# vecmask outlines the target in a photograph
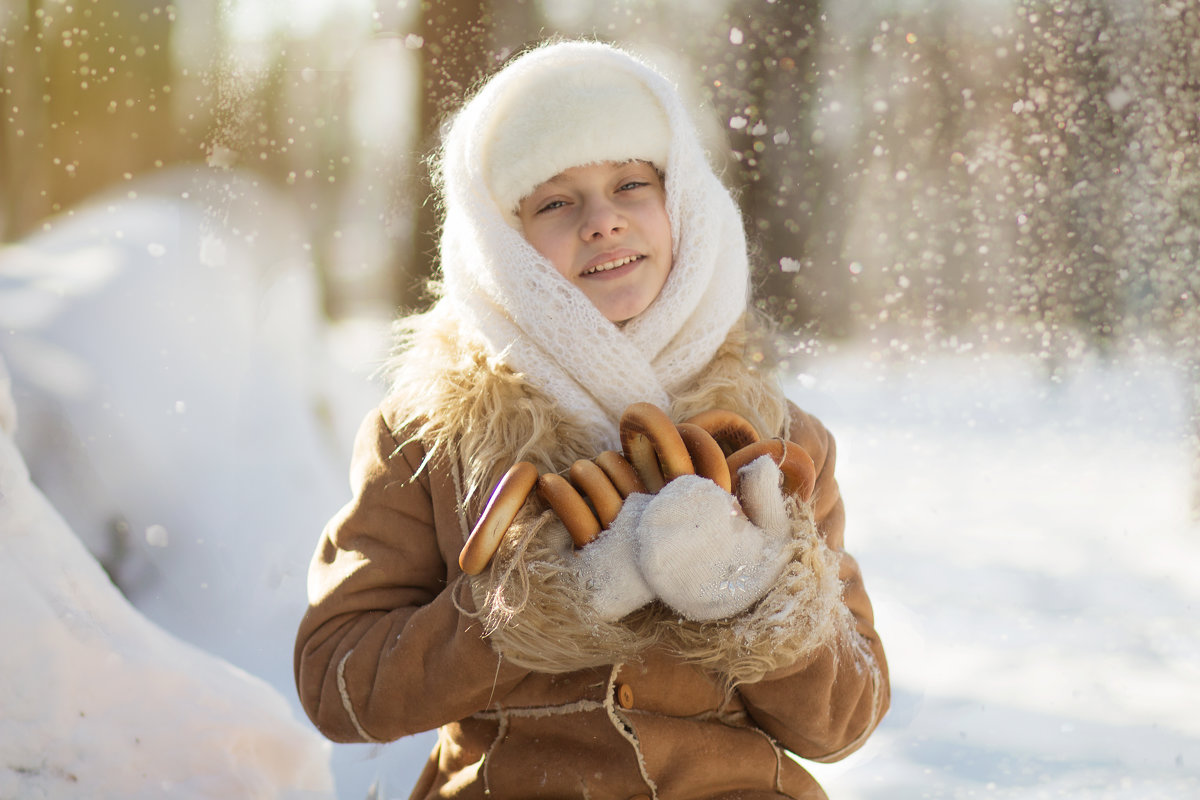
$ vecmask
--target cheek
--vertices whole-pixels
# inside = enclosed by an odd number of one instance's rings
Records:
[[[568,277],[572,261],[572,254],[566,243],[559,237],[544,240],[542,247],[537,248],[542,255],[549,260],[556,270],[561,274]]]
[[[645,222],[643,230],[653,241],[655,245],[661,249],[665,246],[668,251],[672,249],[673,243],[671,233],[671,226],[669,214],[666,207],[666,197],[660,192],[656,197],[646,203],[641,210],[641,215]]]
[[[537,252],[550,261],[558,272],[566,276],[571,265],[571,254],[568,240],[550,226],[542,225],[526,225],[523,231],[524,236]]]

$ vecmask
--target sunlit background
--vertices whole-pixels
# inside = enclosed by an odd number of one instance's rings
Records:
[[[841,432],[849,486],[869,498],[881,487],[927,497],[890,516],[867,500],[850,509],[868,532],[860,558],[881,591],[881,629],[896,642],[898,702],[877,749],[842,777],[842,797],[1033,797],[1039,774],[1104,776],[1045,783],[1046,796],[1172,798],[1199,785],[1200,729],[1172,717],[1179,698],[1116,688],[1136,681],[1136,658],[1080,690],[1062,676],[1085,672],[1124,646],[1155,655],[1161,687],[1199,680],[1200,642],[1178,626],[1196,608],[1175,561],[1197,551],[1193,517],[1200,508],[1200,8],[1196,0],[426,0],[0,0],[0,279],[20,283],[36,273],[3,254],[55,249],[56,234],[80,247],[76,222],[104,241],[148,235],[141,257],[179,259],[157,230],[182,218],[139,216],[145,230],[105,228],[104,214],[125,203],[182,204],[201,217],[193,256],[214,280],[263,284],[262,258],[284,252],[304,263],[313,283],[296,295],[330,331],[369,331],[351,346],[359,380],[383,347],[386,320],[427,303],[425,284],[436,268],[437,207],[427,173],[439,126],[470,88],[521,48],[549,37],[591,36],[627,46],[669,74],[692,104],[714,160],[742,206],[752,243],[756,299],[781,326],[776,350],[786,381]],[[1161,749],[1166,767],[1146,756],[1125,787],[1078,743],[1040,761],[991,739],[965,750],[971,715],[1023,693],[1032,705],[1051,697],[1102,698],[1106,724]],[[1019,605],[1052,609],[1032,629],[1069,642],[1082,618],[1113,639],[1071,657],[1027,641],[1012,663],[953,648],[967,629],[1029,633]],[[177,617],[137,595],[150,579],[124,564],[129,545],[113,545],[63,511],[125,593],[164,626]],[[1011,606],[955,607],[966,618],[926,622],[947,599],[925,596],[944,581],[958,599],[992,583],[1006,597],[1005,575],[1025,588]],[[1113,596],[1138,597],[1137,610],[1109,608],[1082,573],[1182,591],[1169,613],[1130,585]],[[15,368],[43,350],[17,347],[29,307],[0,294],[0,350]],[[1046,724],[1066,737],[1089,714],[1057,707],[1049,719],[1013,710],[980,726],[993,733]],[[1053,527],[1043,541],[994,521],[1011,519],[984,486],[1026,494],[1030,518]],[[981,528],[979,549],[905,539],[929,519]],[[354,796],[390,756],[377,752],[341,763],[344,797]],[[1097,563],[1057,550],[1059,533],[1086,551],[1088,513],[1111,524]],[[348,432],[335,398],[321,406],[340,479]],[[952,569],[1000,565],[977,580],[925,569],[948,551]],[[971,702],[964,683],[985,669],[978,655],[1003,673]],[[302,599],[303,577],[281,567],[271,589]],[[133,525],[137,544],[158,558],[168,535]],[[238,662],[239,648],[197,633],[200,645]],[[287,653],[263,673],[287,695]],[[195,419],[201,403],[170,397],[171,413]],[[932,492],[920,471],[965,482]],[[1028,555],[1044,547],[1060,559],[1052,569]],[[380,796],[404,796],[404,769]],[[323,519],[296,535],[307,552]],[[204,362],[203,337],[192,336],[187,352]],[[425,741],[392,761],[423,757]],[[1111,734],[1089,728],[1088,747]],[[914,446],[932,425],[940,438]],[[1112,709],[1130,709],[1129,730]],[[1117,496],[1123,509],[1096,511]]]
[[[725,174],[751,221],[762,299],[787,328],[821,341],[864,338],[885,349],[980,346],[1028,348],[1053,365],[1082,351],[1149,345],[1196,351],[1196,260],[1199,246],[1200,13],[1186,0],[1166,2],[802,2],[777,0],[617,2],[507,0],[448,2],[190,0],[175,4],[143,0],[5,0],[0,78],[4,115],[0,136],[1,234],[12,242],[94,194],[185,162],[248,172],[287,195],[304,215],[330,316],[416,307],[433,259],[436,220],[422,159],[435,145],[437,126],[466,89],[518,49],[547,35],[592,35],[626,44],[662,66],[704,110],[717,159],[732,151]]]

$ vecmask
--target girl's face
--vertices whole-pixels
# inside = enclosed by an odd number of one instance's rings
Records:
[[[609,321],[620,323],[639,315],[656,298],[667,280],[673,261],[670,225],[665,205],[665,188],[655,167],[645,161],[602,163],[571,168],[544,182],[520,202],[518,214],[524,237],[594,304]]]

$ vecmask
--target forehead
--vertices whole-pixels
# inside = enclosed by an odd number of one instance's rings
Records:
[[[576,183],[594,180],[605,180],[630,175],[658,178],[659,174],[657,168],[649,162],[635,161],[608,161],[568,168],[548,179],[534,189],[534,193],[544,189],[569,186]]]
[[[563,183],[578,179],[596,177],[610,177],[620,173],[630,174],[641,173],[652,175],[657,175],[657,170],[650,162],[632,160],[630,161],[608,161],[578,166],[569,168],[548,179],[545,183]]]

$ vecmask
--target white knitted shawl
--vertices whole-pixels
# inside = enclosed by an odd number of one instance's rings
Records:
[[[446,214],[441,243],[442,294],[438,311],[452,314],[478,331],[492,358],[501,360],[559,403],[566,416],[593,432],[598,445],[615,447],[619,415],[631,403],[644,400],[668,408],[673,393],[682,389],[709,361],[746,310],[750,289],[745,237],[738,208],[707,162],[693,123],[674,88],[662,75],[620,50],[594,42],[568,42],[544,46],[521,56],[492,78],[455,118],[445,138],[441,169]],[[510,225],[485,184],[485,132],[498,98],[520,82],[526,70],[547,70],[580,60],[599,69],[626,70],[641,80],[660,101],[669,119],[671,134],[665,183],[674,252],[673,268],[661,293],[645,312],[620,327],[606,319],[580,290],[571,284]]]

